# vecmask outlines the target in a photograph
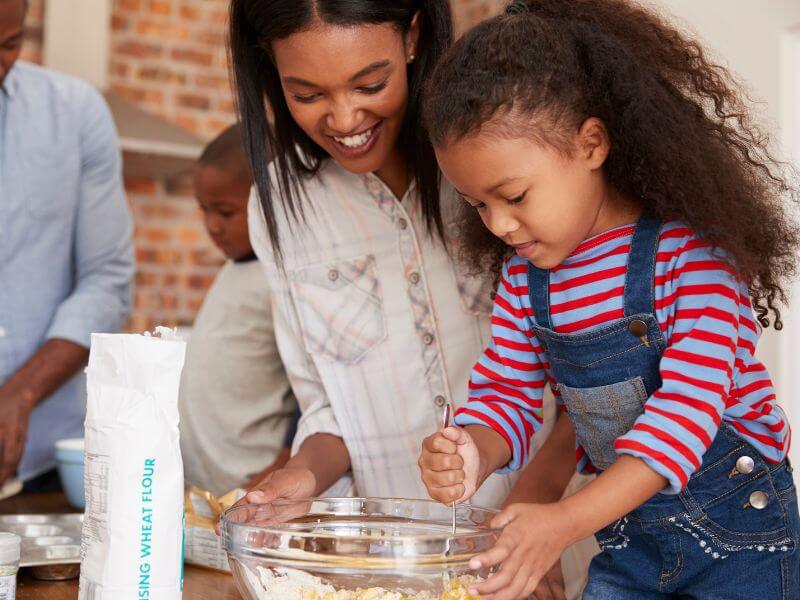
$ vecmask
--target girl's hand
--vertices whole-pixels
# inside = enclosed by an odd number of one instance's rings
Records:
[[[542,579],[560,558],[562,553],[573,541],[572,527],[567,515],[559,503],[549,504],[512,504],[492,520],[491,526],[505,528],[494,548],[470,560],[471,569],[490,568],[500,564],[500,569],[485,581],[470,588],[471,594],[480,596],[484,600],[517,600],[529,597],[536,589]]]
[[[421,456],[418,463],[421,470],[423,481],[431,497],[435,500],[448,504],[455,502],[466,502],[477,490],[480,465],[480,457],[479,450],[472,438],[463,428],[448,427],[442,431],[426,438],[423,443]]]

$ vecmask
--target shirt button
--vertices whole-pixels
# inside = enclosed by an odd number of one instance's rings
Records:
[[[419,273],[415,272],[414,272],[409,275],[409,280],[413,285],[417,285],[420,281],[420,277]]]
[[[339,272],[335,269],[331,269],[328,273],[328,279],[333,282],[339,279]]]
[[[403,230],[407,229],[408,225],[408,223],[406,219],[402,218],[400,218],[397,223],[399,228]]]
[[[749,474],[753,472],[755,465],[754,460],[749,456],[742,456],[736,460],[736,471],[741,474]]]
[[[755,491],[750,495],[748,505],[758,510],[762,510],[767,506],[769,498],[768,494],[762,491]]]
[[[433,335],[429,334],[425,334],[423,337],[423,343],[426,345],[430,345],[433,343],[434,339]]]
[[[436,406],[440,408],[444,406],[446,403],[446,398],[443,396],[439,395],[434,398],[434,402]]]

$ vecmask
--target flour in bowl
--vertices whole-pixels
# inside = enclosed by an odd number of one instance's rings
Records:
[[[445,577],[446,591],[441,595],[426,591],[409,594],[377,587],[367,589],[347,590],[336,590],[330,585],[325,583],[319,578],[302,571],[283,568],[269,569],[257,567],[257,573],[244,566],[243,570],[248,581],[249,587],[257,596],[258,600],[479,600],[479,596],[473,596],[468,593],[468,586],[478,580],[467,575],[451,581]]]

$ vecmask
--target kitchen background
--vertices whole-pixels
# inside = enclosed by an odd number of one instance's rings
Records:
[[[24,59],[86,78],[106,92],[121,133],[125,162],[126,188],[136,227],[135,238],[138,265],[134,311],[126,327],[133,332],[152,328],[156,324],[189,327],[223,258],[205,234],[200,213],[194,202],[188,170],[203,144],[235,120],[225,47],[228,0],[30,0]],[[652,4],[675,15],[689,29],[700,35],[722,63],[729,65],[749,89],[763,123],[775,133],[775,145],[784,156],[800,157],[800,3],[796,0],[651,0]],[[800,429],[800,285],[795,285],[795,307],[787,312],[786,327],[778,336],[768,331],[758,351],[775,378],[782,401],[792,417],[795,431]],[[501,9],[505,0],[452,0],[458,32]],[[793,447],[794,462],[800,465],[800,443]]]

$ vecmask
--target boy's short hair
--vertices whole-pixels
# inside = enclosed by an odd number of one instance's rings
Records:
[[[244,149],[241,124],[237,123],[227,128],[206,146],[198,160],[198,164],[206,166],[212,166],[222,171],[237,175],[245,176],[249,179],[252,179],[251,169]]]

